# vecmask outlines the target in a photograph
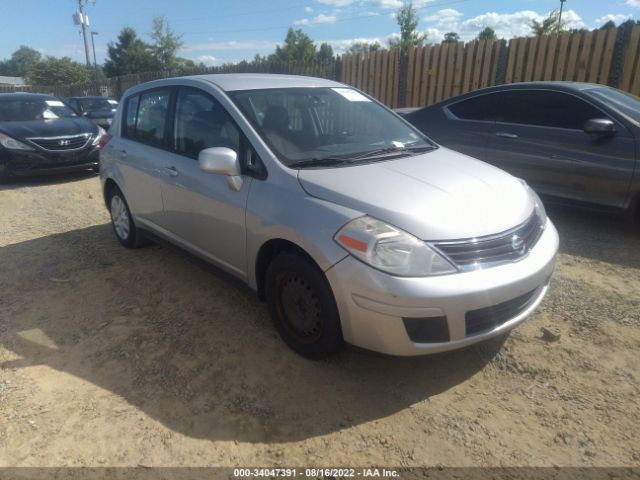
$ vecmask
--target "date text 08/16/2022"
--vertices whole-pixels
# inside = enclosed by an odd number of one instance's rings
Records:
[[[302,469],[290,468],[236,468],[233,472],[234,478],[259,478],[288,477],[293,478],[297,477],[316,478],[399,478],[399,472],[393,469],[377,468],[362,468],[358,469],[350,468],[306,468]]]

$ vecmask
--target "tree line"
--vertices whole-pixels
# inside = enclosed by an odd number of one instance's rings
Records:
[[[154,17],[149,42],[143,40],[132,27],[123,27],[114,42],[109,42],[106,59],[102,65],[91,68],[68,57],[44,56],[35,49],[22,45],[7,59],[0,62],[0,75],[23,77],[31,85],[55,85],[87,83],[91,81],[122,75],[156,71],[171,71],[179,74],[206,70],[206,65],[178,55],[184,44],[181,35],[173,31],[164,17]],[[274,52],[268,55],[256,54],[252,60],[244,60],[239,64],[288,63],[331,62],[338,59],[331,45],[325,42],[316,45],[313,39],[300,29],[289,28],[282,44],[277,46]],[[398,36],[389,40],[388,48],[397,48],[404,54],[412,47],[420,47],[428,42],[427,34],[420,32],[417,13],[411,1],[401,7],[395,17],[400,31]],[[568,29],[558,10],[554,10],[541,20],[531,20],[530,25],[532,35],[546,35],[556,32],[568,31],[573,33],[587,30]],[[347,50],[347,54],[367,54],[383,48],[379,42],[356,42]],[[499,40],[496,32],[490,27],[485,27],[477,35],[477,40]],[[446,32],[441,43],[451,43],[461,41],[458,32]],[[629,28],[640,21],[628,20],[618,27]],[[600,29],[616,28],[615,22],[607,21]]]

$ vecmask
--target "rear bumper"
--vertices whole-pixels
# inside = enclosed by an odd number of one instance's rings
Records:
[[[20,152],[4,150],[0,151],[0,171],[7,173],[14,176],[24,176],[40,174],[48,174],[68,172],[88,169],[97,167],[99,163],[99,151],[97,146],[92,146],[80,152],[58,152],[46,153],[39,151],[28,151]]]
[[[531,314],[542,300],[547,291],[550,278],[553,271],[558,244],[558,234],[549,220],[545,231],[527,257],[517,262],[488,269],[443,276],[416,278],[395,277],[376,270],[349,256],[325,272],[334,294],[340,315],[345,341],[362,348],[392,355],[407,356],[441,352],[464,347],[501,334],[514,328]]]

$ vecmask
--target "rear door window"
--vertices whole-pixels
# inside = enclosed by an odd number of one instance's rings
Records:
[[[515,90],[496,94],[496,121],[498,122],[559,128],[582,130],[586,121],[595,118],[608,118],[605,114],[595,107],[581,99],[575,96],[561,92],[546,90]]]

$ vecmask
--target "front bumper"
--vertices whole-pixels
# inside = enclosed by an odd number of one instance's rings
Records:
[[[395,277],[376,270],[349,255],[326,272],[340,312],[344,341],[359,347],[391,355],[408,356],[441,352],[464,347],[509,331],[530,315],[546,294],[558,247],[558,233],[549,219],[543,234],[528,255],[520,261],[487,269],[449,275],[415,278]],[[486,321],[493,314],[498,321]]]
[[[91,146],[81,151],[65,152],[44,152],[39,150],[33,151],[11,151],[4,149],[0,152],[0,170],[15,176],[56,173],[84,170],[97,167],[99,162],[99,150],[97,146]]]

